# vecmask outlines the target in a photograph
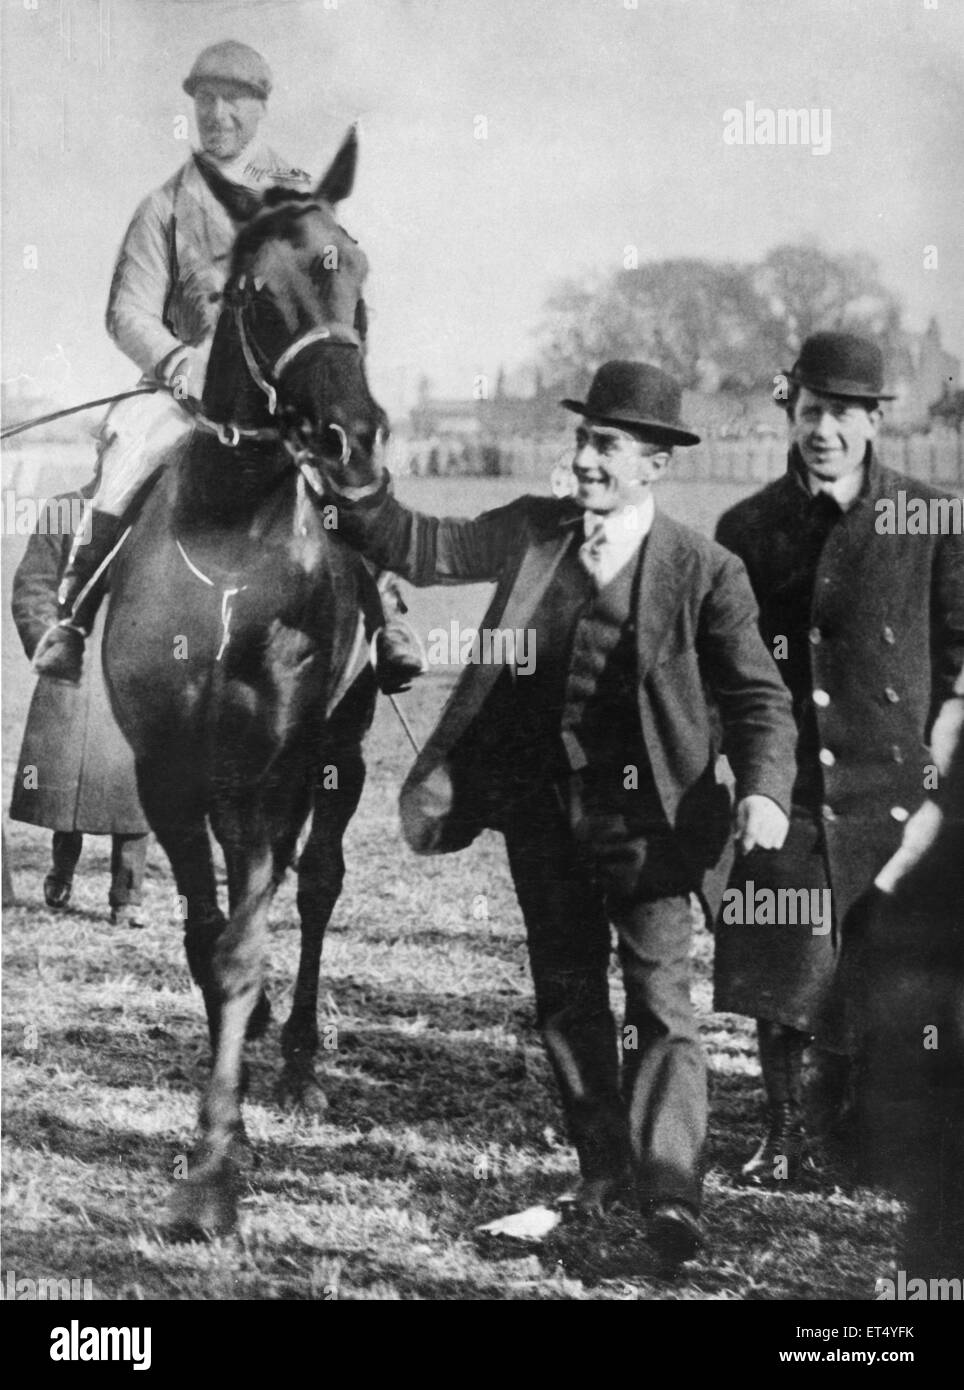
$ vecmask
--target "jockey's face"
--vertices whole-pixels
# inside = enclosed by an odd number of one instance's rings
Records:
[[[216,160],[227,161],[234,159],[249,145],[255,134],[265,109],[264,102],[243,85],[227,81],[208,79],[197,84],[194,97],[196,117],[200,141],[204,152]]]
[[[572,467],[576,482],[575,500],[586,509],[600,513],[607,512],[642,501],[649,486],[661,476],[669,463],[669,450],[664,446],[643,440],[628,431],[585,418],[576,430],[576,449]]]

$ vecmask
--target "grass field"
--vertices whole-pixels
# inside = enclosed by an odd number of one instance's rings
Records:
[[[338,1047],[323,1054],[330,1107],[325,1123],[284,1115],[270,1099],[279,1067],[278,1029],[290,997],[298,940],[292,881],[285,884],[272,909],[269,984],[276,1018],[266,1038],[249,1049],[253,1080],[245,1118],[255,1153],[245,1179],[240,1235],[208,1245],[169,1245],[157,1233],[178,1159],[190,1151],[208,1056],[202,1006],[187,974],[166,861],[152,845],[145,896],[148,925],[142,932],[107,925],[108,841],[89,839],[68,914],[52,915],[41,903],[49,836],[22,824],[7,827],[19,904],[4,913],[4,1273],[92,1280],[94,1297],[108,1299],[866,1299],[892,1263],[901,1214],[897,1203],[868,1191],[769,1196],[743,1192],[731,1179],[755,1141],[760,1095],[750,1022],[710,1012],[711,937],[700,930],[694,949],[695,995],[712,1070],[706,1207],[711,1244],[671,1286],[642,1276],[640,1237],[631,1223],[612,1218],[590,1239],[569,1235],[541,1257],[483,1258],[470,1239],[474,1225],[562,1190],[576,1173],[534,1024],[523,932],[500,839],[490,834],[460,855],[418,860],[405,848],[397,826],[396,796],[411,755],[389,703],[381,701],[367,748],[368,783],[346,841],[349,875],[325,943],[321,1014]],[[4,797],[6,806],[32,680],[7,616],[10,578],[23,546],[16,538],[4,544]],[[469,513],[518,493],[511,481],[402,481],[401,495],[429,510]],[[412,613],[422,632],[453,617],[477,623],[486,591],[449,589],[414,595]],[[706,530],[739,489],[665,484],[665,509]],[[427,736],[453,676],[437,671],[404,700],[417,734]]]

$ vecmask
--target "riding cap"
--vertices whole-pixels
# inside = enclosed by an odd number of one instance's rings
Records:
[[[183,84],[183,89],[189,96],[194,97],[198,84],[205,80],[217,80],[234,82],[247,88],[261,100],[266,100],[272,88],[271,73],[265,60],[251,47],[233,40],[225,40],[209,46],[198,55],[190,72]]]

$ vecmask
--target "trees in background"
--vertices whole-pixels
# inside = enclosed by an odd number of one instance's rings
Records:
[[[657,363],[691,389],[747,391],[771,385],[775,373],[790,366],[804,338],[821,329],[865,331],[879,341],[889,361],[897,365],[906,354],[901,327],[901,307],[895,296],[882,284],[876,264],[865,254],[832,255],[813,244],[778,245],[759,263],[716,263],[698,259],[678,259],[647,263],[590,280],[566,280],[550,295],[539,337],[539,365],[549,379],[578,391],[602,362],[613,357],[642,358]]]

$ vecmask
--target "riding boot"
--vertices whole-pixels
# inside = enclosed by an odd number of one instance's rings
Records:
[[[756,1151],[741,1170],[741,1180],[754,1186],[775,1189],[785,1189],[799,1181],[803,1159],[804,1140],[802,1094],[803,1055],[809,1040],[808,1036],[784,1025],[761,1019],[757,1023],[762,1075],[767,1096],[768,1128]]]
[[[76,685],[81,677],[85,640],[94,623],[104,591],[102,568],[116,542],[121,526],[121,518],[92,508],[90,515],[90,538],[84,541],[84,528],[76,532],[58,593],[59,619],[41,638],[34,656],[33,669],[39,675]]]
[[[378,576],[378,587],[382,608],[383,624],[375,634],[375,674],[380,690],[386,694],[396,694],[410,689],[412,681],[427,670],[427,658],[421,642],[413,627],[402,617],[407,611],[397,577],[386,570]]]

